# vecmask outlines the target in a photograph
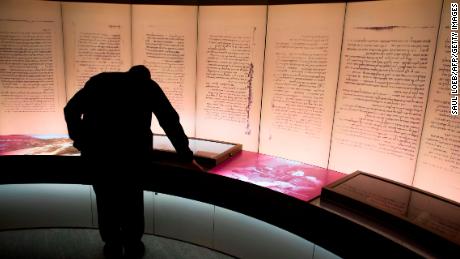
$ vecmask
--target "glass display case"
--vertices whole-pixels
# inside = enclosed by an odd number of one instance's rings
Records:
[[[8,135],[0,136],[0,155],[49,155],[72,156],[76,156],[80,155],[79,151],[73,147],[72,142],[67,135],[62,134],[60,135]],[[206,168],[211,168],[221,163],[227,159],[239,153],[242,149],[242,145],[233,143],[215,141],[196,138],[189,138],[189,146],[193,152],[196,160]],[[175,151],[173,146],[166,135],[160,135],[154,134],[153,143],[155,155],[155,159],[166,161],[164,162],[175,160]]]
[[[364,217],[389,229],[394,228],[393,233],[410,236],[414,239],[435,240],[439,244],[457,248],[460,244],[460,204],[455,202],[419,189],[373,175],[358,171],[324,187],[321,196],[321,206],[327,207],[327,205],[354,213],[361,222]]]
[[[198,163],[206,168],[210,168],[214,167],[228,159],[234,156],[242,151],[242,145],[233,143],[195,138],[189,138],[189,147],[193,152],[194,156]],[[155,134],[153,141],[155,156],[157,158],[164,161],[175,160],[176,153],[172,144],[166,135]]]

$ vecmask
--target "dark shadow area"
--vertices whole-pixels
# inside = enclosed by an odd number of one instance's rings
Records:
[[[421,258],[420,251],[443,255],[448,258],[449,252],[439,247],[419,245],[421,250],[414,250],[391,238],[370,228],[365,225],[317,205],[315,200],[311,202],[306,202],[266,188],[238,180],[213,174],[200,172],[157,162],[152,164],[147,170],[152,173],[140,175],[134,179],[144,190],[179,196],[215,205],[247,215],[284,229],[326,249],[341,257],[360,258]],[[0,156],[0,165],[15,169],[1,174],[0,184],[29,183],[61,183],[90,184],[94,181],[98,181],[97,176],[89,172],[81,172],[81,157],[37,156]]]
[[[146,250],[141,240],[144,230],[144,218],[143,189],[134,179],[145,173],[154,158],[153,147],[153,134],[151,130],[152,114],[154,114],[174,147],[180,162],[193,164],[193,153],[189,147],[189,142],[180,123],[179,116],[158,84],[152,80],[150,72],[145,66],[138,65],[125,72],[104,72],[91,77],[84,86],[69,101],[64,110],[69,136],[73,141],[73,146],[81,152],[82,171],[89,171],[98,176],[93,184],[96,195],[99,225],[101,237],[104,242],[104,254],[109,258],[118,258],[123,255],[129,258],[141,258]],[[196,165],[197,170],[201,169]]]
[[[51,259],[65,258],[70,259],[102,259],[104,256],[100,248],[103,244],[99,236],[97,229],[72,229],[60,228],[58,229],[35,229],[0,231],[0,258],[7,259],[38,259],[36,258]],[[218,252],[207,248],[176,240],[153,235],[144,235],[143,240],[146,246],[146,250],[145,259],[154,258],[174,259],[178,258],[199,259],[229,259],[233,257]]]

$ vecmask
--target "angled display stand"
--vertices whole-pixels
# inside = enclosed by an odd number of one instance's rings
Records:
[[[212,168],[220,164],[226,160],[238,154],[242,149],[242,145],[233,143],[195,138],[191,137],[189,140],[189,145],[193,152],[197,162],[206,168]],[[173,146],[166,135],[154,134],[154,145],[155,157],[159,160],[166,161],[164,160],[176,161],[176,154]]]
[[[320,206],[340,215],[344,216],[372,230],[380,233],[410,249],[415,250],[425,257],[442,257],[459,253],[460,237],[460,204],[416,188],[370,174],[358,171],[322,188]],[[435,246],[438,252],[431,250]]]

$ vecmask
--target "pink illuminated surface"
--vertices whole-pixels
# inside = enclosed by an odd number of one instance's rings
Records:
[[[309,201],[319,195],[322,187],[341,178],[344,174],[331,170],[299,162],[247,151],[242,152],[214,168],[209,171],[210,173],[224,176],[258,185],[305,201]],[[7,136],[0,136],[0,155],[79,155],[79,151],[72,147],[72,141],[65,135],[42,135],[38,136],[20,135],[9,135]]]
[[[75,155],[79,155],[79,151],[74,148],[71,140],[66,136],[68,135],[60,134],[58,135],[6,135],[0,136],[0,155],[65,155],[70,156]]]
[[[246,151],[242,151],[240,154],[210,170],[210,173],[216,174],[232,178],[251,183],[274,190],[305,201],[309,201],[319,195],[322,187],[341,178],[344,174],[331,170],[298,162],[262,154]]]

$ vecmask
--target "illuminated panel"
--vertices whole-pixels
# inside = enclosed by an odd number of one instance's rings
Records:
[[[132,5],[132,45],[133,65],[142,64],[146,66],[150,69],[152,77],[161,87],[172,104],[180,116],[180,121],[188,137],[195,137],[195,90],[196,68],[197,22],[197,15],[198,7],[194,6]],[[165,134],[156,120],[153,120],[153,132],[163,134]]]
[[[66,129],[62,110],[66,102],[65,93],[62,39],[62,28],[60,2],[16,1],[2,0],[0,4],[0,134],[42,134],[51,132],[64,133]]]
[[[62,3],[62,12],[64,33],[65,65],[66,76],[67,98],[70,99],[79,89],[83,87],[90,77],[102,72],[115,71],[127,71],[131,66],[131,10],[130,5],[122,4],[82,3]]]
[[[242,151],[240,154],[210,170],[209,172],[216,174],[251,183],[306,201],[316,197],[320,194],[322,187],[344,176],[344,174],[331,170],[298,162],[276,157],[246,151]]]
[[[264,52],[266,20],[266,6],[200,6],[198,22],[198,55],[196,101],[197,105],[196,124],[196,136],[200,138],[225,141],[235,143],[242,143],[244,150],[257,151],[258,145]]]
[[[450,100],[451,96],[450,91],[450,1],[445,1],[441,24],[437,50],[425,121],[414,181],[414,186],[451,199],[460,203],[460,116],[452,116],[450,113]]]
[[[345,3],[326,4],[278,5],[269,6],[268,14],[267,37],[265,56],[263,98],[259,152],[266,154],[278,156],[327,168],[328,161],[338,75],[338,71],[342,38]]]
[[[351,173],[358,170],[375,174],[410,185],[413,179],[422,129],[435,49],[442,4],[441,0],[421,0],[419,1],[387,1],[355,2],[347,4],[339,81],[329,163],[328,168],[342,172]]]
[[[6,135],[0,136],[0,155],[80,155],[79,151],[73,147],[73,142],[64,133],[59,135]]]

